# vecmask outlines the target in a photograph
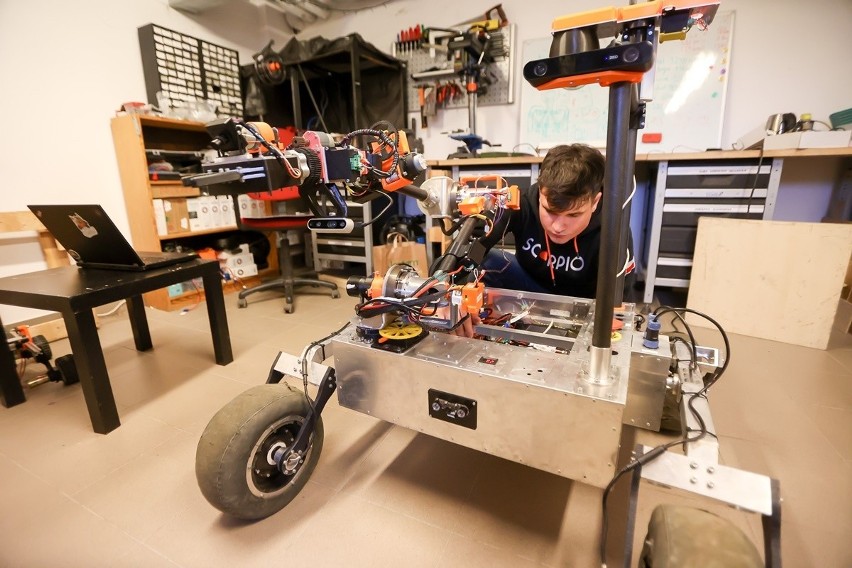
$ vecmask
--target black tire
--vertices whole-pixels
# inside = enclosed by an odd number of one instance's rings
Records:
[[[55,363],[56,368],[60,371],[61,379],[66,386],[78,383],[79,381],[79,376],[73,359],[73,355],[69,354],[56,358]]]
[[[648,532],[638,566],[644,568],[702,567],[708,566],[746,568],[763,568],[764,564],[756,548],[743,532],[729,521],[707,511],[691,507],[675,505],[660,505],[655,508],[650,519]]]
[[[268,458],[275,447],[292,444],[309,410],[309,405],[304,394],[285,383],[258,385],[241,394],[217,412],[208,425],[199,440],[196,457],[196,477],[202,493],[211,505],[228,515],[247,520],[261,519],[276,513],[292,501],[304,486],[317,464],[322,448],[324,435],[321,417],[316,418],[315,428],[303,462],[291,476],[281,473]]]
[[[33,343],[41,350],[41,356],[44,360],[49,361],[52,357],[52,351],[49,343],[47,339],[42,335],[37,335],[32,338]]]

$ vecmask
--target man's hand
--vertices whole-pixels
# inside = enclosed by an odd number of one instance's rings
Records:
[[[460,318],[464,319],[463,323],[448,333],[463,337],[474,337],[474,326],[480,324],[481,320],[478,313],[470,313],[469,315],[464,306],[460,306],[459,311]],[[437,309],[434,317],[450,320],[450,307],[446,306]],[[471,317],[464,317],[468,315]]]

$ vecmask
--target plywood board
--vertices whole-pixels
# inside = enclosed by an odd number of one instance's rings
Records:
[[[836,314],[852,249],[852,225],[841,224],[758,221],[704,217],[700,219],[687,303],[688,307],[706,313],[719,321],[726,331],[810,347],[826,349]],[[705,325],[692,316],[690,323]]]

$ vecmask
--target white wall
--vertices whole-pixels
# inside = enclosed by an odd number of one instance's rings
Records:
[[[770,114],[782,112],[812,113],[816,119],[828,120],[828,114],[851,106],[852,80],[848,60],[852,51],[852,3],[848,0],[722,0],[720,11],[736,11],[728,96],[723,131],[723,146],[728,148],[736,139],[762,122]],[[436,26],[449,26],[474,17],[495,5],[494,0],[428,0],[396,0],[381,7],[360,12],[347,18],[313,26],[299,35],[334,37],[356,32],[388,53],[398,31],[419,23]],[[557,16],[589,9],[630,3],[604,0],[528,0],[524,2],[509,0],[502,4],[509,20],[517,25],[517,51],[515,101],[519,101],[522,63],[520,48],[525,40],[549,35],[551,21]],[[520,103],[509,106],[480,107],[477,117],[478,134],[494,143],[502,143],[502,150],[510,150],[519,143]],[[468,126],[467,110],[439,111],[439,116],[431,120],[424,138],[428,158],[443,158],[459,144],[440,132]]]
[[[27,1],[0,0],[0,109],[3,118],[0,133],[0,185],[3,197],[0,211],[18,211],[33,203],[101,203],[125,235],[130,236],[110,130],[110,119],[124,101],[147,101],[137,32],[137,28],[152,22],[238,51],[244,63],[271,38],[281,47],[287,38],[279,33],[272,37],[267,22],[282,30],[277,12],[266,13],[242,2],[228,4],[196,17],[169,8],[167,0],[41,0]],[[0,277],[45,268],[34,234],[17,234],[0,238]],[[0,306],[0,316],[5,324],[33,317],[41,312]]]
[[[238,50],[244,63],[272,37],[280,48],[287,38],[277,12],[259,10],[244,0],[235,0],[195,17],[169,8],[166,0],[45,0],[23,1],[0,0],[0,105],[4,123],[0,138],[0,170],[3,198],[0,211],[22,210],[29,203],[101,202],[125,234],[129,233],[108,121],[122,102],[146,99],[136,28],[151,22]],[[773,112],[811,112],[819,119],[851,105],[852,77],[847,68],[852,48],[852,3],[847,0],[723,0],[722,9],[737,11],[723,143],[727,146]],[[331,38],[356,32],[388,53],[398,30],[418,24],[448,26],[476,16],[495,5],[493,0],[395,0],[381,7],[339,17],[317,24],[299,34],[302,39],[320,35]],[[517,46],[525,40],[548,35],[552,19],[562,14],[621,3],[604,0],[526,0],[506,0],[502,3],[510,20],[517,25]],[[518,143],[519,103],[509,106],[481,107],[477,119],[479,134],[509,150]],[[8,248],[0,238],[0,276],[41,268],[39,250],[32,235],[16,235]],[[467,126],[467,110],[441,111],[424,134],[427,158],[443,158],[458,145],[440,132]],[[7,324],[21,319],[22,311],[0,306],[0,315]],[[517,77],[523,64],[517,51]],[[515,100],[519,99],[521,82],[517,82]]]

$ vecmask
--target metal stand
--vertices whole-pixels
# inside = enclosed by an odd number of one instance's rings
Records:
[[[600,252],[593,333],[589,373],[591,382],[605,384],[610,382],[611,338],[612,321],[619,278],[615,276],[620,270],[618,263],[627,238],[623,233],[623,206],[633,174],[635,155],[635,129],[631,142],[629,137],[633,84],[628,82],[618,82],[610,86],[607,140],[607,152],[605,168]],[[618,293],[619,304],[623,294]]]

